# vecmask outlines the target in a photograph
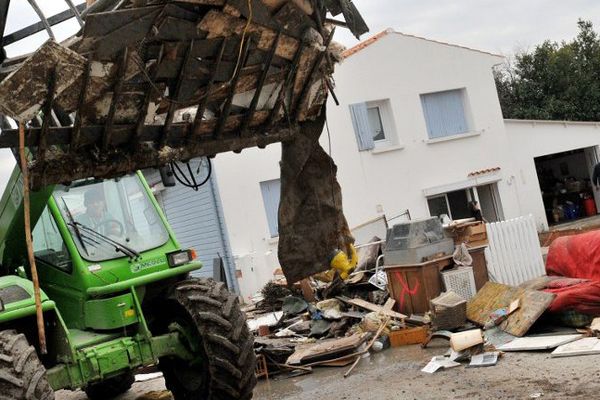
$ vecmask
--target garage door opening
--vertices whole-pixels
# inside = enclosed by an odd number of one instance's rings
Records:
[[[594,166],[598,163],[598,151],[597,147],[590,147],[538,157],[534,159],[548,224],[553,225],[561,224],[596,216],[598,212],[598,193],[594,190],[591,180]]]

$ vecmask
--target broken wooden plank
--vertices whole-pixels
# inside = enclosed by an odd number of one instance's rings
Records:
[[[518,299],[521,307],[499,325],[500,329],[513,335],[521,337],[526,334],[529,329],[551,304],[556,295],[549,293],[514,287],[492,282],[487,282],[483,288],[467,303],[467,318],[472,321],[483,326],[490,321],[490,315],[495,311],[500,309],[509,307],[512,302]]]
[[[115,85],[114,85],[112,97],[108,113],[105,124],[105,129],[104,129],[102,146],[105,151],[107,150],[111,142],[113,130],[112,132],[115,115],[122,91],[123,91],[124,79],[127,67],[128,59],[128,52],[126,47],[121,54]]]
[[[48,91],[46,97],[46,101],[43,107],[43,121],[40,134],[40,137],[37,154],[37,161],[43,162],[48,145],[47,144],[47,138],[48,130],[50,126],[53,112],[55,91],[56,91],[57,74],[56,67],[50,73],[48,83]]]
[[[283,105],[285,101],[285,97],[291,90],[290,86],[291,86],[295,79],[300,61],[304,52],[305,47],[304,42],[301,42],[299,46],[292,62],[287,72],[283,86],[281,89],[276,102],[270,114],[269,118],[268,125],[271,126],[279,119],[281,110]],[[290,92],[290,97],[292,94]]]
[[[309,105],[304,103],[308,102],[307,101],[308,95],[313,84],[313,82],[318,81],[320,82],[323,75],[319,74],[318,73],[328,48],[333,38],[335,31],[335,27],[331,32],[324,45],[325,50],[318,53],[313,62],[306,77],[304,82],[304,86],[301,91],[296,106],[294,118],[297,120],[303,107],[308,109]]]
[[[263,66],[263,70],[257,83],[257,86],[244,120],[240,129],[240,135],[245,135],[247,128],[249,124],[252,120],[262,92],[271,65],[277,46],[279,42],[280,35],[279,33],[274,42],[271,50],[265,61]]]
[[[200,29],[208,32],[207,39],[237,35],[242,35],[246,28],[246,23],[240,19],[211,9],[204,17],[199,24]],[[254,33],[259,35],[257,47],[264,51],[269,51],[277,35],[277,31],[252,23],[248,26],[247,33]],[[280,44],[277,46],[276,55],[287,60],[292,60],[299,45],[300,41],[287,35],[281,35]]]
[[[275,21],[277,21],[283,31],[287,34],[298,39],[302,39],[307,29],[312,28],[317,30],[317,24],[310,18],[293,2],[287,2],[273,17]]]
[[[127,18],[117,18],[122,15],[117,15],[114,20],[107,21],[107,16],[102,13],[89,15],[86,20],[86,28],[79,49],[80,52],[94,52],[95,59],[104,60],[121,51],[126,47],[137,44],[146,37],[162,7],[146,7],[142,13],[138,7],[131,10],[132,15],[127,15]],[[130,10],[118,10],[110,13],[122,13],[124,14]],[[87,26],[98,19],[97,24],[92,27]],[[130,21],[124,24],[123,19]]]
[[[86,94],[88,86],[90,82],[91,70],[91,64],[92,63],[88,62],[85,68],[79,95],[76,112],[73,130],[72,132],[70,144],[70,149],[72,152],[77,151],[80,145],[80,133],[82,122],[82,107],[86,98]]]
[[[179,72],[179,77],[176,83],[174,93],[169,100],[170,102],[166,118],[164,125],[164,130],[162,138],[160,140],[160,146],[162,147],[168,142],[169,132],[172,125],[175,112],[179,105],[180,98],[183,84],[185,79],[185,74],[186,70],[189,66],[191,57],[191,51],[194,45],[194,41],[192,40],[187,47],[189,47],[187,51]]]
[[[227,0],[227,3],[224,8],[224,12],[237,18],[242,16],[247,20],[252,20],[252,22],[275,29],[279,28],[277,22],[272,18],[270,10],[267,8],[261,0]],[[250,1],[251,11],[248,6]]]
[[[35,53],[28,58],[18,69],[0,83],[0,113],[19,121],[29,121],[38,113],[47,96],[49,75],[56,68],[57,78],[55,92],[57,96],[73,84],[83,73],[87,60],[80,55],[64,47],[50,39]]]
[[[163,21],[156,27],[157,32],[153,40],[168,41],[185,41],[201,39],[207,34],[200,30],[196,22],[194,22],[169,16],[163,19]]]
[[[218,120],[216,128],[212,136],[216,139],[219,138],[225,126],[226,121],[229,117],[234,96],[236,91],[236,87],[239,80],[241,71],[246,62],[249,50],[253,41],[251,36],[245,42],[242,49],[240,58],[238,61],[239,63],[230,82],[228,83],[229,87],[229,92],[224,105],[223,106],[221,114]]]
[[[312,362],[321,359],[325,359],[326,357],[335,358],[336,355],[341,355],[345,352],[356,350],[360,345],[366,341],[368,334],[357,335],[359,334],[339,339],[331,340],[327,340],[313,345],[305,346],[299,346],[296,350],[288,359],[286,364],[291,365],[295,365]]]
[[[358,298],[354,299],[351,299],[343,297],[337,297],[338,299],[347,303],[370,311],[379,313],[387,316],[391,318],[400,319],[404,319],[408,317],[403,314],[390,310],[386,309],[383,307]]]
[[[299,7],[302,11],[308,15],[312,15],[314,11],[313,7],[310,0],[262,0],[263,2],[272,12],[276,12],[283,5],[290,1],[291,1]]]
[[[228,38],[223,38],[219,52],[217,56],[211,73],[211,77],[207,86],[204,94],[199,103],[191,133],[186,139],[188,140],[200,134],[200,129],[205,111],[209,101],[210,96],[213,90],[213,86],[222,61],[225,50],[227,45],[229,41]]]

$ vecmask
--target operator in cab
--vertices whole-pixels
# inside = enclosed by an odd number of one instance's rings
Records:
[[[100,188],[95,187],[86,191],[84,195],[84,205],[86,209],[85,213],[81,214],[77,219],[79,223],[100,233],[106,235],[115,236],[119,236],[123,233],[116,221],[107,210],[104,196]]]

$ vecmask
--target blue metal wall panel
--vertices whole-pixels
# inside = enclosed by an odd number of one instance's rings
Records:
[[[195,248],[199,259],[203,264],[203,268],[195,274],[198,276],[213,277],[213,261],[220,256],[223,260],[229,286],[232,291],[240,292],[235,274],[235,266],[228,240],[226,228],[218,191],[216,184],[216,177],[214,173],[210,180],[204,185],[197,192],[180,184],[173,187],[165,188],[156,196],[170,224],[183,248]],[[149,183],[159,182],[160,178],[155,171],[149,171],[145,173]]]

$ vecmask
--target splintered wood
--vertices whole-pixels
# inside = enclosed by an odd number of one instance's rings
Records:
[[[299,346],[293,354],[287,359],[287,364],[293,365],[305,364],[320,361],[326,361],[334,359],[337,361],[337,356],[344,356],[353,353],[367,338],[367,334],[363,334],[361,335],[355,335],[339,339],[329,340],[312,345],[303,346]]]
[[[499,283],[488,282],[467,304],[467,318],[477,324],[484,325],[490,321],[490,315],[495,311],[504,308],[509,308],[515,300],[519,300],[519,308],[513,313],[503,322],[499,325],[500,329],[515,336],[524,336],[530,328],[550,305],[556,295],[539,291],[507,286]]]
[[[0,112],[7,128],[6,117],[27,122],[26,143],[32,155],[29,165],[33,187],[38,187],[92,176],[103,178],[113,177],[139,169],[160,166],[172,161],[183,160],[295,139],[301,123],[315,120],[321,113],[327,98],[327,84],[340,53],[330,43],[333,32],[324,22],[330,7],[348,10],[347,0],[335,0],[323,3],[304,0],[171,0],[163,1],[129,2],[120,10],[87,14],[83,31],[62,44],[49,41],[30,57],[5,62],[0,69]],[[4,129],[0,139],[0,147],[18,147],[18,132],[13,129]],[[49,93],[49,75],[56,72],[53,93]],[[53,113],[43,113],[41,108],[50,103]],[[349,18],[361,19],[357,12]]]

